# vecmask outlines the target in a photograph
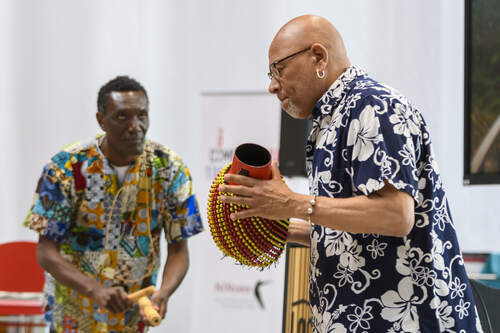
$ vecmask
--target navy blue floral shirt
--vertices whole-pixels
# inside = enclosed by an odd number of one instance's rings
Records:
[[[390,182],[396,189],[409,193],[415,200],[415,224],[410,233],[402,238],[370,234],[356,234],[314,225],[311,229],[310,296],[314,332],[468,332],[482,332],[447,201],[432,148],[428,127],[419,111],[399,92],[370,78],[363,70],[353,66],[347,69],[333,84],[317,103],[312,113],[313,125],[306,151],[311,195],[342,198],[371,194]],[[368,220],[366,224],[377,222]]]

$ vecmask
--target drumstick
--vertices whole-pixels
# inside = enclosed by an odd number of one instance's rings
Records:
[[[148,296],[154,293],[155,291],[155,287],[152,285],[148,287],[137,291],[128,295],[128,299],[134,303],[138,301],[139,299],[140,298],[144,296]]]
[[[158,313],[154,308],[151,302],[148,297],[155,292],[155,286],[150,286],[140,290],[129,295],[128,294],[128,299],[133,302],[137,302],[140,308],[149,322],[153,326],[158,326],[161,322],[161,317]]]

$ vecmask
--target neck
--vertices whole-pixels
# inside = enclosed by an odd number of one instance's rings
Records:
[[[331,66],[330,67],[325,78],[318,83],[319,87],[317,90],[318,94],[315,98],[312,107],[311,105],[311,110],[317,102],[329,89],[332,85],[343,73],[346,69],[350,67],[350,63],[346,61],[346,63],[335,67]]]
[[[329,81],[328,79],[327,81],[328,87],[325,89],[327,89],[344,73],[346,69],[348,69],[351,65],[349,61],[346,61],[336,66],[332,66],[328,74]]]
[[[109,143],[106,139],[106,137],[105,136],[99,146],[102,152],[106,158],[109,162],[116,166],[125,166],[129,164],[135,160],[135,157],[131,158],[130,156],[124,156],[120,154],[115,151],[110,147]]]

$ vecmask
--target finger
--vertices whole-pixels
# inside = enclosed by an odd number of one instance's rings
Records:
[[[106,293],[107,293],[104,297],[104,307],[105,309],[114,313],[120,312],[117,310],[119,310],[116,302],[115,296],[111,291],[107,290]]]
[[[115,313],[117,313],[125,311],[126,307],[126,305],[122,300],[115,297],[113,297],[110,303],[110,304],[113,309]]]
[[[230,217],[233,221],[239,219],[243,219],[248,217],[257,216],[256,211],[257,210],[253,209],[249,208],[249,209],[242,210],[238,212],[232,213],[231,212]]]
[[[223,179],[227,182],[235,183],[236,184],[248,186],[250,187],[254,185],[257,181],[255,178],[248,177],[240,175],[234,174],[225,174]]]
[[[168,306],[168,297],[162,305],[162,313],[161,315],[163,320],[165,317],[167,312]]]
[[[115,291],[115,295],[116,303],[118,306],[119,312],[122,312],[126,310],[126,309],[130,307],[131,302],[128,298],[127,294],[122,287],[117,287]]]
[[[246,197],[230,196],[220,196],[219,198],[221,202],[225,203],[229,203],[241,205],[245,205],[250,206],[251,201],[252,200]]]
[[[165,310],[165,299],[158,295],[160,294],[155,293],[152,297],[152,299],[151,300],[154,308],[162,318],[163,319],[164,318]]]
[[[157,310],[162,319],[165,317],[166,307],[165,302],[162,302],[159,309]]]
[[[127,310],[128,307],[129,309],[128,302],[127,300],[123,300],[125,301],[120,301],[119,306],[119,312],[123,312],[123,311]]]
[[[112,312],[116,313],[124,311],[127,307],[128,303],[127,295],[123,290],[121,287],[113,287],[109,292],[109,298],[107,302],[107,307],[112,308]]]
[[[115,300],[112,297],[108,302],[106,306],[107,309],[113,313],[117,313],[121,312],[119,307]]]
[[[163,318],[164,314],[164,310],[165,306],[164,307],[165,302],[160,298],[158,299],[156,299],[153,303],[153,299],[152,302],[153,308],[157,311],[159,315]]]
[[[272,175],[272,179],[281,179],[281,175],[278,167],[278,163],[277,161],[273,161],[271,165]]]
[[[161,307],[162,306],[156,303],[153,303],[151,300],[151,305],[153,308],[160,316],[161,318],[161,313],[160,311]],[[160,302],[161,305],[161,301],[162,300],[157,301]],[[152,324],[151,322],[148,323]]]
[[[219,192],[226,193],[232,193],[236,195],[247,197],[249,197],[253,196],[253,192],[252,192],[251,188],[245,186],[237,185],[220,185],[219,188]]]
[[[118,295],[119,293],[119,298],[121,299],[121,303],[125,306],[125,309],[130,308],[133,306],[133,301],[131,301],[128,297],[128,295],[122,287],[120,287],[119,290]]]
[[[153,307],[156,311],[159,311],[161,303],[162,303],[161,297],[159,297],[156,293],[152,295],[151,302],[151,303]]]
[[[142,307],[139,306],[138,309],[139,307],[139,312],[140,316],[144,322],[148,322],[145,314],[142,308]]]

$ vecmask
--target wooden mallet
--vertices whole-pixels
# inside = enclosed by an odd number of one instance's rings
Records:
[[[154,308],[148,296],[155,292],[155,286],[150,286],[133,293],[128,295],[129,300],[135,303],[137,302],[140,308],[145,315],[147,319],[152,326],[158,326],[161,322],[161,317],[158,313]]]

